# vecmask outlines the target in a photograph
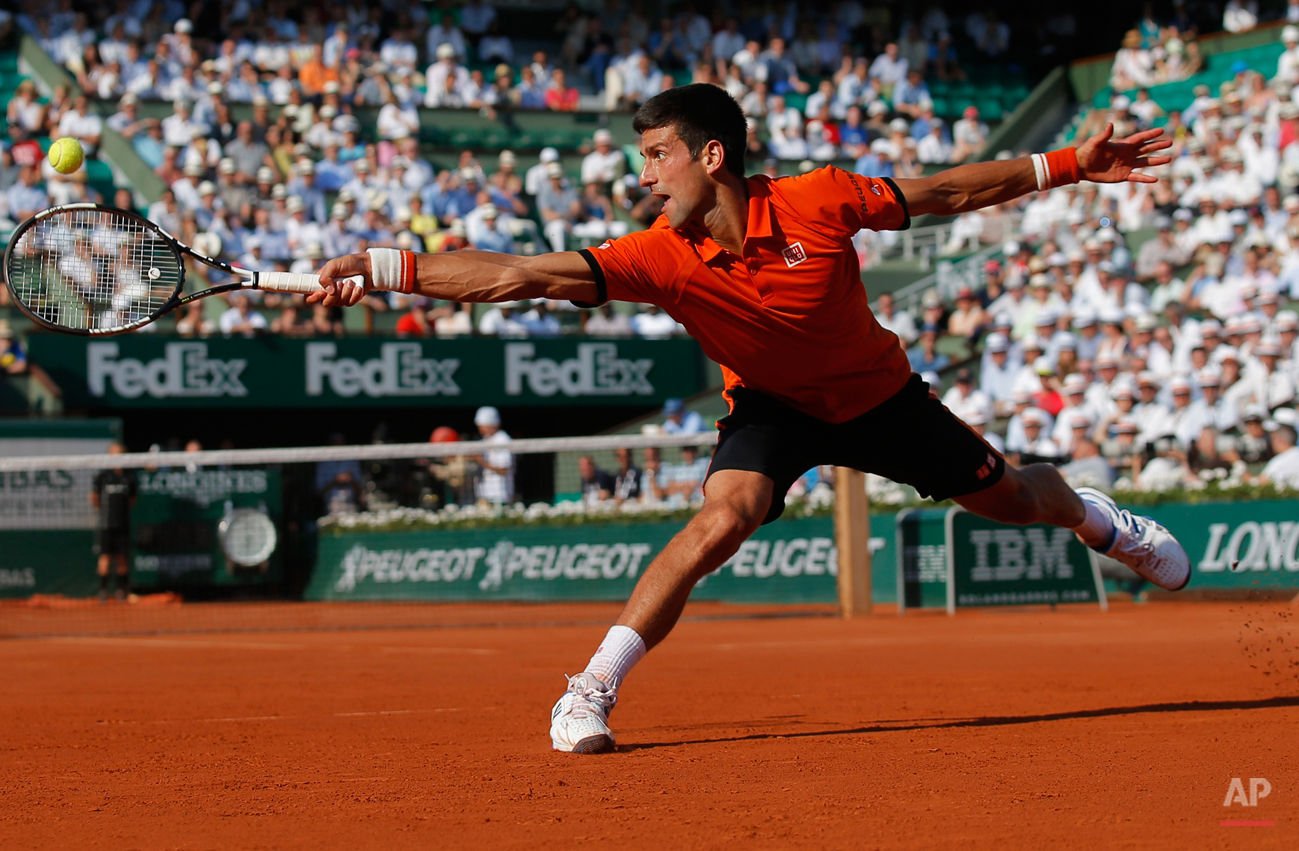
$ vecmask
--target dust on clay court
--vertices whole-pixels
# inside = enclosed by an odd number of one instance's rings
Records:
[[[574,842],[681,848],[1294,848],[1299,814],[1294,730],[1299,719],[1295,611],[1284,603],[1177,602],[1090,608],[839,619],[818,608],[779,618],[775,609],[692,603],[680,628],[639,667],[616,712],[619,752],[587,759],[550,751],[546,715],[561,677],[556,660],[577,659],[618,610],[613,604],[388,606],[394,625],[419,628],[364,629],[364,613],[353,606],[254,605],[241,631],[221,631],[218,610],[164,605],[134,610],[138,634],[95,632],[82,612],[28,611],[21,618],[70,618],[86,634],[4,641],[0,655],[0,747],[6,755],[6,793],[0,800],[0,837],[12,848],[285,848],[571,847]],[[1268,777],[1274,791],[1252,811],[1222,806],[1232,777]],[[1273,827],[1224,828],[1225,818],[1268,819]]]

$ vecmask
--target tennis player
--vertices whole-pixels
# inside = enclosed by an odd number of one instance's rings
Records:
[[[656,304],[685,326],[723,370],[729,408],[706,481],[706,504],[643,573],[628,603],[581,674],[572,677],[552,712],[551,741],[556,750],[581,753],[608,752],[616,743],[607,721],[628,671],[675,626],[694,584],[724,563],[757,528],[782,514],[785,493],[800,474],[818,464],[843,465],[906,483],[933,500],[952,499],[977,515],[1012,524],[1046,523],[1069,528],[1087,545],[1120,561],[1162,589],[1179,590],[1190,580],[1190,559],[1170,533],[1151,519],[1132,515],[1097,490],[1072,490],[1049,464],[1017,469],[931,395],[927,384],[911,371],[898,337],[880,326],[870,311],[852,238],[859,230],[905,230],[914,214],[954,215],[1077,181],[1154,183],[1157,179],[1136,169],[1167,163],[1160,129],[1114,141],[1112,126],[1075,148],[1019,159],[966,165],[921,179],[868,178],[829,166],[795,177],[744,176],[745,116],[726,91],[705,83],[668,89],[644,103],[633,118],[645,159],[639,182],[664,200],[663,213],[650,229],[579,251],[524,257],[470,250],[426,256],[380,248],[331,260],[321,269],[322,290],[308,301],[353,306],[371,289],[396,290],[464,302],[495,302],[542,297],[595,306],[611,299]]]

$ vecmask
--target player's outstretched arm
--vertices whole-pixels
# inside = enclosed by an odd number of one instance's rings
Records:
[[[1162,129],[1145,130],[1120,140],[1113,140],[1113,124],[1107,124],[1106,128],[1075,149],[1077,170],[1063,177],[1048,173],[1046,186],[1042,185],[1042,162],[1035,164],[1032,158],[1027,158],[979,163],[956,167],[925,178],[895,180],[905,198],[910,215],[954,215],[1009,201],[1040,188],[1083,180],[1104,183],[1130,182],[1155,183],[1158,178],[1137,170],[1169,163],[1170,157],[1154,154],[1171,146],[1172,141],[1162,138]],[[1067,149],[1057,155],[1068,161],[1073,154]]]
[[[414,293],[433,298],[461,302],[497,302],[536,298],[546,298],[592,303],[598,300],[595,278],[590,266],[579,253],[571,251],[524,257],[485,251],[465,250],[436,254],[416,254]],[[370,254],[360,253],[329,260],[319,272],[322,290],[306,297],[309,303],[349,306],[359,303],[374,287]],[[363,283],[356,283],[352,278],[360,278]]]

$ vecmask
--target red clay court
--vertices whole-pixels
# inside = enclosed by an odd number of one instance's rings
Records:
[[[66,627],[86,633],[129,627],[154,634],[12,639],[0,644],[0,712],[7,789],[0,801],[0,843],[6,848],[158,849],[559,847],[700,848],[1295,848],[1298,840],[1299,611],[1285,603],[1183,603],[1045,611],[962,611],[959,616],[882,614],[846,622],[823,612],[699,604],[687,608],[687,621],[636,670],[612,719],[621,747],[613,756],[577,757],[549,750],[548,709],[618,608],[610,604],[409,606],[289,605],[136,607],[133,611],[5,611],[8,633]],[[1252,808],[1222,805],[1233,777],[1268,779],[1273,792]],[[409,628],[351,629],[380,615]],[[1223,826],[1222,821],[1271,822],[1271,826]],[[217,632],[224,622],[261,629]]]

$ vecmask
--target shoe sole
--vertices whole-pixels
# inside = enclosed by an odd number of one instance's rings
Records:
[[[552,737],[552,745],[554,749],[562,752],[582,754],[597,754],[613,752],[616,748],[614,740],[611,736],[599,734],[581,740],[572,746],[568,746],[559,742]]]

